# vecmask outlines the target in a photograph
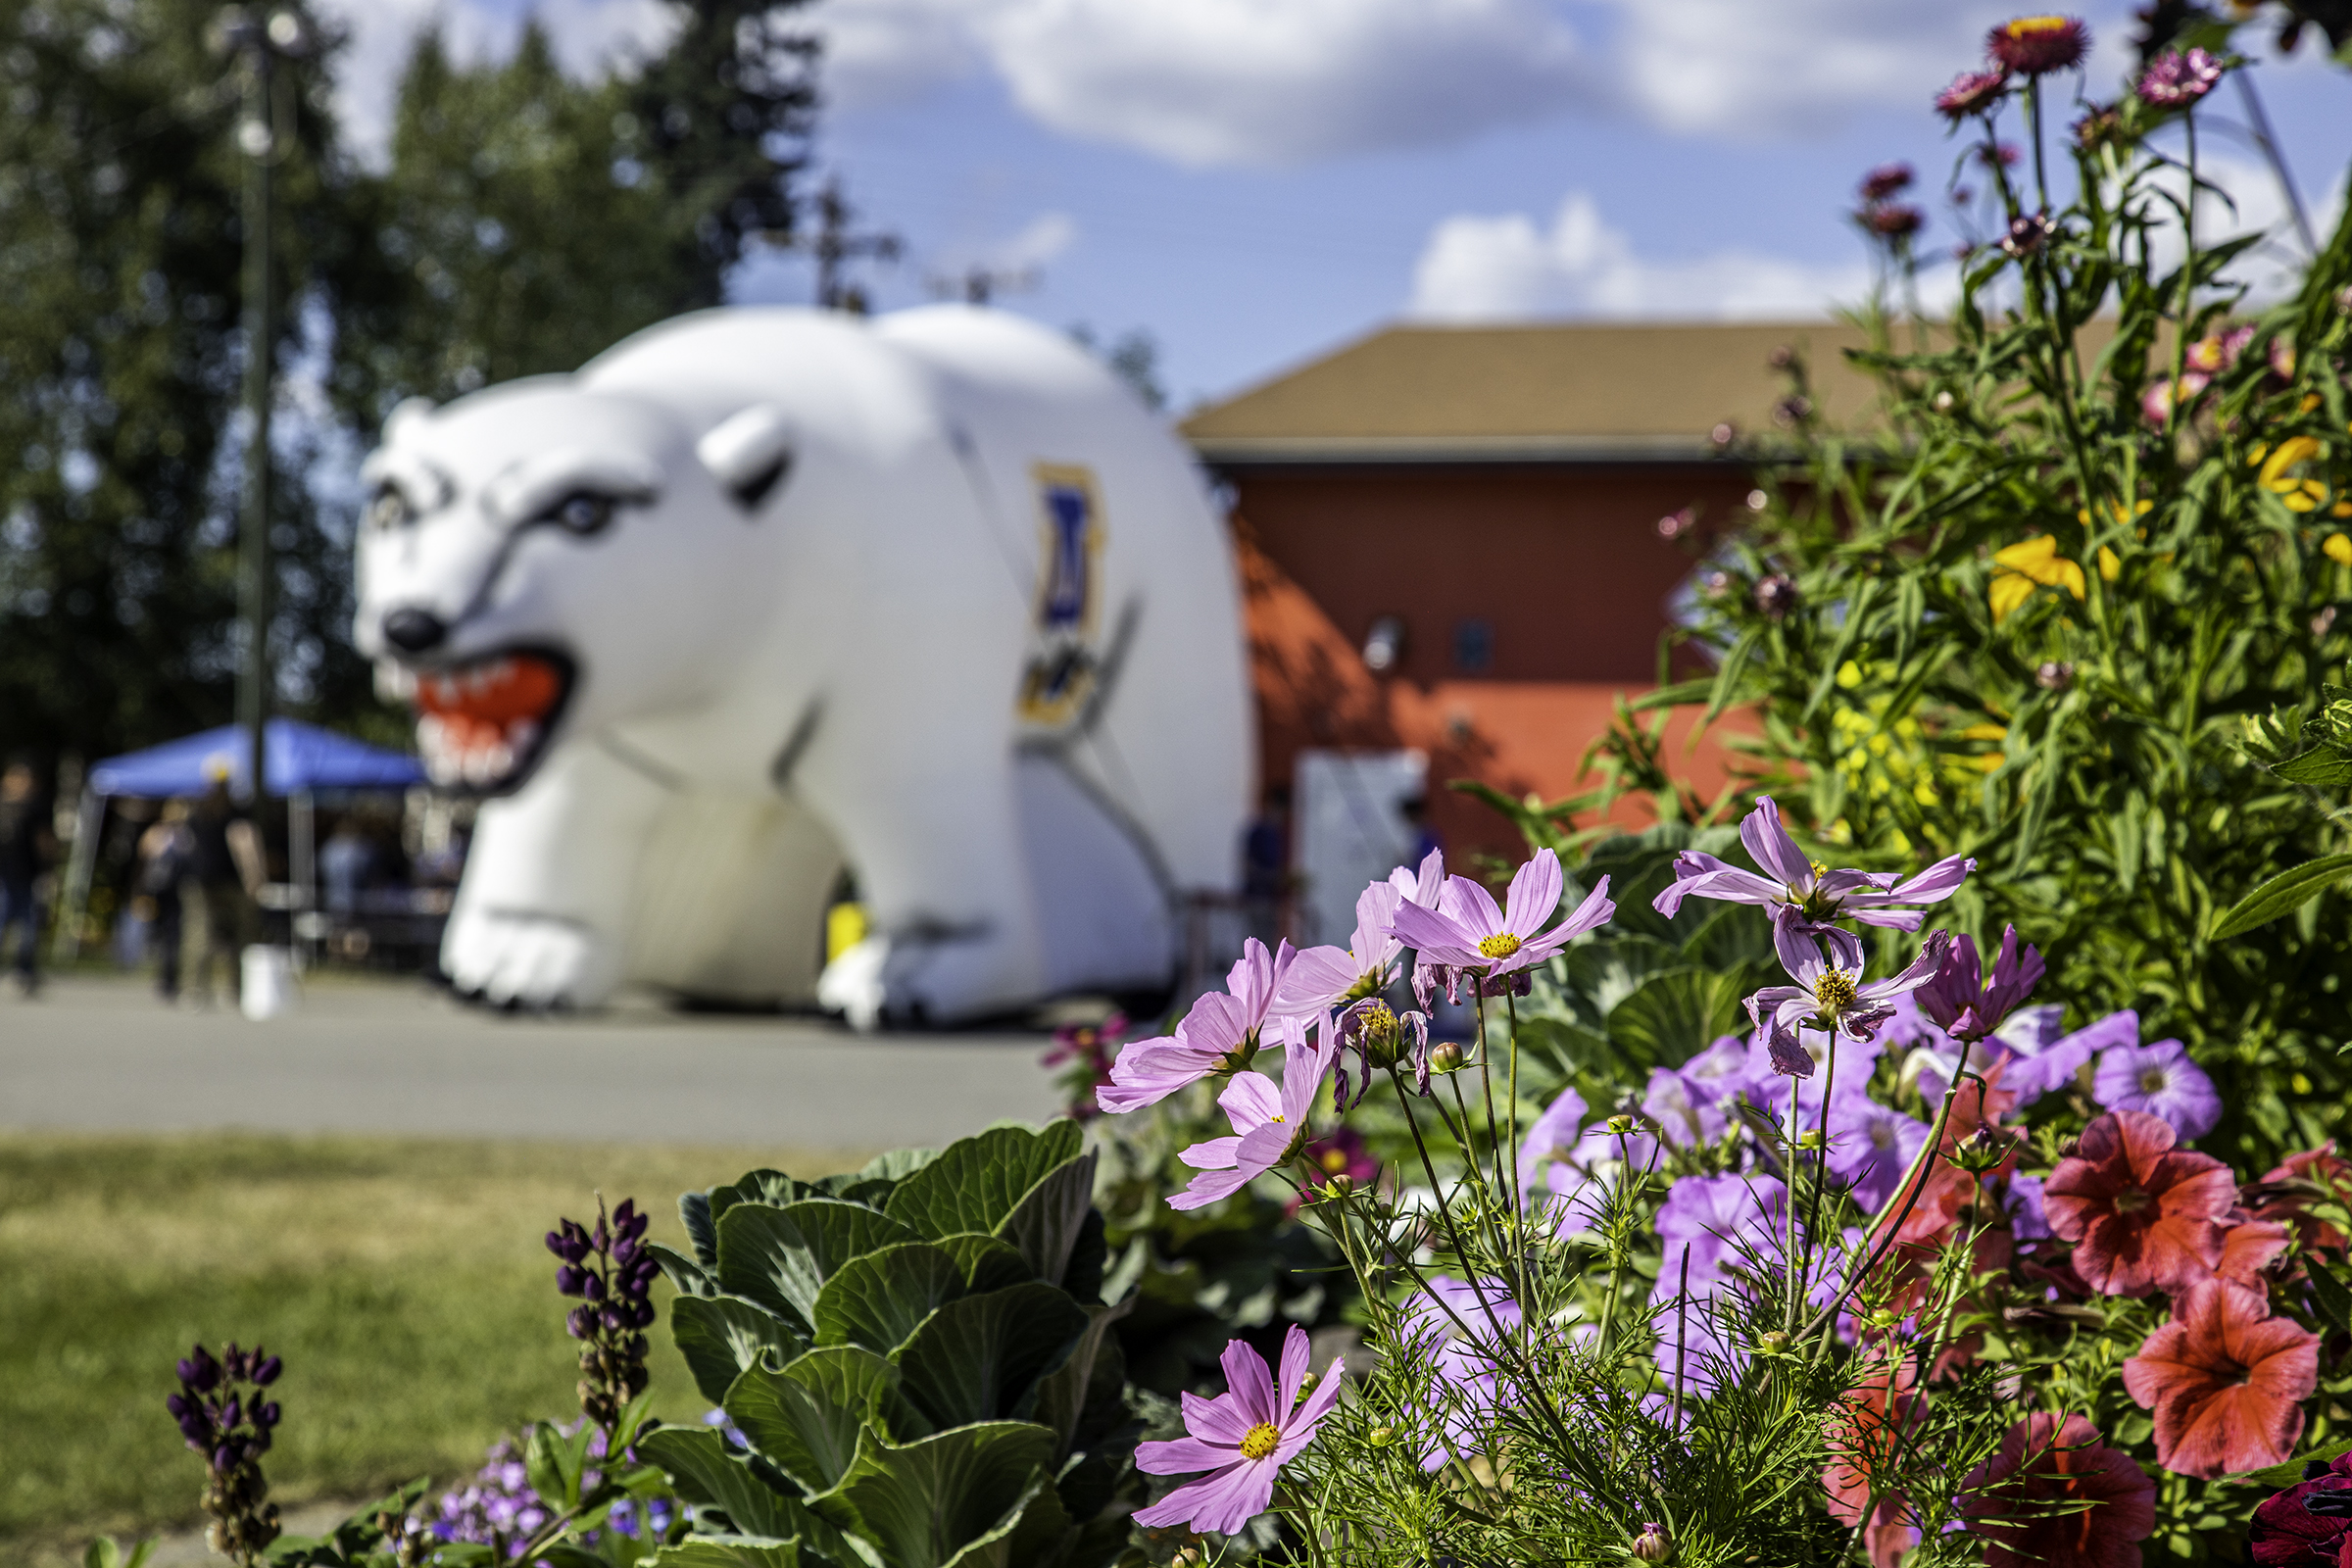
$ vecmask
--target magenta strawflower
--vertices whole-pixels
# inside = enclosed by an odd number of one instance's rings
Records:
[[[1993,27],[1987,35],[1987,49],[1993,60],[2010,71],[2033,77],[2080,65],[2090,42],[2087,26],[2079,19],[2056,15],[2021,17]]]
[[[1152,1529],[1182,1524],[1202,1534],[1232,1535],[1269,1506],[1280,1468],[1310,1443],[1320,1422],[1335,1405],[1343,1385],[1344,1358],[1336,1358],[1301,1403],[1309,1372],[1309,1343],[1304,1331],[1294,1323],[1286,1333],[1278,1385],[1263,1358],[1241,1340],[1231,1341],[1221,1356],[1229,1391],[1211,1399],[1181,1394],[1187,1437],[1167,1442],[1146,1442],[1137,1446],[1136,1466],[1146,1473],[1163,1475],[1208,1472],[1134,1515],[1135,1523]]]
[[[1573,938],[1605,923],[1616,911],[1606,895],[1610,880],[1604,875],[1577,908],[1557,926],[1542,929],[1560,903],[1564,880],[1555,853],[1543,849],[1514,873],[1503,906],[1499,907],[1482,885],[1461,877],[1447,878],[1438,911],[1408,902],[1397,906],[1393,927],[1396,938],[1416,951],[1419,963],[1462,970],[1492,980],[1544,962]]]
[[[1864,201],[1873,203],[1880,202],[1907,188],[1914,182],[1915,175],[1910,164],[1894,162],[1876,167],[1868,172],[1859,185],[1859,194]]]
[[[1887,979],[1866,983],[1861,980],[1863,955],[1859,940],[1839,929],[1809,936],[1793,918],[1784,914],[1774,920],[1776,950],[1795,985],[1765,987],[1746,1000],[1747,1011],[1770,1052],[1774,1069],[1793,1077],[1811,1077],[1815,1060],[1797,1042],[1796,1031],[1803,1026],[1835,1032],[1847,1039],[1867,1042],[1894,1012],[1892,998],[1925,985],[1943,962],[1950,940],[1947,932],[1932,932],[1909,966]]]
[[[1285,1043],[1285,1067],[1281,1085],[1255,1071],[1236,1074],[1219,1098],[1235,1136],[1209,1140],[1181,1151],[1178,1157],[1200,1172],[1184,1192],[1169,1198],[1170,1206],[1182,1210],[1200,1207],[1236,1192],[1257,1176],[1282,1164],[1305,1147],[1310,1111],[1338,1048],[1328,1028],[1319,1030],[1314,1044],[1295,1032]]]
[[[1987,114],[2006,96],[2009,83],[2009,71],[1997,65],[1989,69],[1963,73],[1936,96],[1935,108],[1955,122],[1971,115]]]
[[[2221,61],[2202,48],[2191,47],[2188,51],[2167,50],[2151,61],[2133,87],[2141,101],[2156,109],[2179,109],[2194,104],[2216,87],[2227,70]]]
[[[1271,1011],[1275,996],[1297,956],[1286,940],[1270,955],[1260,941],[1251,937],[1228,976],[1228,992],[1201,995],[1173,1035],[1131,1043],[1121,1050],[1109,1072],[1110,1082],[1097,1091],[1096,1102],[1106,1113],[1123,1114],[1154,1102],[1201,1079],[1243,1070],[1260,1048],[1262,1032],[1273,1022],[1287,1035],[1297,1029]]]
[[[1762,873],[1740,870],[1712,855],[1686,851],[1675,858],[1676,880],[1657,896],[1652,907],[1671,919],[1689,897],[1790,908],[1806,932],[1825,930],[1838,918],[1851,918],[1865,924],[1913,931],[1925,920],[1922,906],[1941,902],[1959,888],[1976,865],[1974,860],[1957,855],[1939,861],[1904,882],[1889,874],[1849,869],[1830,871],[1809,860],[1788,833],[1771,797],[1759,797],[1757,806],[1740,824],[1740,838]]]
[[[1924,212],[1914,205],[1903,203],[1881,203],[1863,209],[1856,217],[1871,235],[1889,240],[1906,240],[1919,232],[1927,220]]]

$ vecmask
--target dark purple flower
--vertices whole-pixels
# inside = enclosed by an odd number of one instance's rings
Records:
[[[2193,47],[2185,51],[2168,49],[2151,61],[2133,87],[2140,100],[2154,108],[2168,110],[2188,107],[2207,95],[2225,74],[2226,66],[2203,48]]]
[[[2184,1045],[2180,1040],[2165,1040],[2146,1045],[2114,1045],[2100,1054],[2093,1083],[2093,1099],[2104,1108],[2141,1111],[2166,1121],[2181,1141],[2191,1140],[2208,1132],[2220,1121],[2224,1103],[2210,1078],[2188,1056]]]
[[[1786,574],[1774,572],[1758,580],[1751,591],[1752,600],[1758,611],[1769,618],[1777,621],[1783,619],[1796,607],[1799,597],[1795,582]]]
[[[1859,187],[1859,193],[1865,202],[1878,203],[1909,187],[1915,180],[1914,171],[1907,163],[1894,162],[1878,166],[1867,172]]]
[[[2032,993],[2046,968],[2037,951],[2029,945],[2021,949],[2015,926],[2008,926],[1989,980],[1983,975],[1980,960],[1972,939],[1964,934],[1954,940],[1937,973],[1913,993],[1914,1004],[1957,1041],[1974,1042],[1991,1034]]]
[[[1936,110],[1955,122],[1972,115],[1987,114],[2006,96],[2009,80],[2008,69],[1996,65],[1990,69],[1961,73],[1951,83],[1936,95],[1935,102]]]
[[[2082,62],[2090,40],[2086,25],[2079,19],[2055,15],[2021,17],[1993,27],[1987,35],[1987,48],[1993,60],[2009,71],[2031,76],[2072,68]]]
[[[1884,203],[1865,208],[1858,216],[1865,228],[1875,236],[1891,240],[1906,240],[1920,231],[1926,220],[1924,212],[1916,206],[1899,203]]]
[[[2039,254],[2046,248],[2054,232],[2054,225],[2046,216],[2039,214],[2019,216],[2011,221],[2006,235],[2000,242],[2003,251],[2016,260]]]

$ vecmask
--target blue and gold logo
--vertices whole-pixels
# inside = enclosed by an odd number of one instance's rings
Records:
[[[1099,617],[1100,559],[1104,533],[1100,494],[1091,468],[1038,463],[1031,469],[1038,500],[1041,527],[1039,574],[1030,650],[1021,680],[1017,706],[1022,721],[1041,728],[1060,728],[1081,713],[1096,685],[1100,662],[1095,644]]]

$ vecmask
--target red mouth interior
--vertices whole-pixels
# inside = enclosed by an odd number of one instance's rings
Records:
[[[530,757],[564,692],[564,672],[554,662],[528,653],[514,653],[419,677],[416,694],[418,743],[428,773],[439,784],[489,785],[505,779]]]

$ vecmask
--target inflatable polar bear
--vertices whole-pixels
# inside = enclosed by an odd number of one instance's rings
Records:
[[[972,1018],[1079,989],[1157,988],[1172,979],[1185,897],[1230,890],[1252,763],[1236,577],[1227,540],[1185,451],[1117,380],[1064,337],[1003,313],[946,305],[870,319],[799,309],[726,309],[691,315],[640,332],[580,369],[396,411],[363,471],[372,494],[360,537],[357,640],[387,689],[416,703],[419,746],[435,779],[487,794],[443,945],[442,965],[462,992],[502,1005],[593,1005],[630,980],[714,1001],[826,1003],[858,1021]],[[845,867],[853,872],[874,933],[821,974],[824,912]]]

